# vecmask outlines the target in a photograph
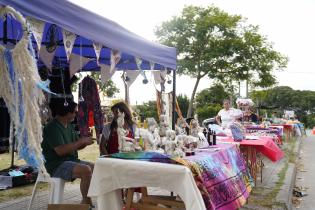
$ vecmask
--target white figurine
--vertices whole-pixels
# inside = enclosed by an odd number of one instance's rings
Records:
[[[173,130],[167,130],[166,133],[166,137],[164,147],[165,145],[165,151],[167,155],[173,155],[174,150],[175,152],[176,144],[176,140],[175,142],[176,136],[176,132]]]
[[[160,123],[159,135],[162,137],[166,136],[166,131],[170,129],[169,126],[168,117],[165,115],[160,115],[159,119]]]
[[[187,134],[186,129],[186,128],[190,127],[189,126],[185,120],[184,118],[179,118],[178,117],[177,122],[175,126],[175,130],[177,135],[183,134]]]
[[[200,138],[199,137],[198,133],[200,132],[200,129],[198,121],[196,119],[192,119],[190,122],[190,135],[196,137]]]
[[[135,151],[134,139],[127,137],[128,133],[129,132],[125,129],[124,128],[124,116],[125,116],[124,112],[120,112],[118,111],[117,125],[118,143],[118,150],[121,152],[126,152]]]
[[[159,133],[159,128],[158,124],[155,120],[154,118],[147,118],[148,126],[149,131],[152,133],[154,139],[155,145],[155,146],[161,142],[161,139]]]

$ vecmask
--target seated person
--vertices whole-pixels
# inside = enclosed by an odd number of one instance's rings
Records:
[[[119,102],[117,103],[111,107],[111,111],[113,112],[114,117],[111,123],[104,126],[102,133],[102,135],[100,145],[100,151],[101,155],[105,155],[110,154],[117,153],[119,152],[118,147],[118,141],[117,126],[118,110],[125,113],[124,121],[125,121],[124,129],[128,130],[129,133],[128,133],[127,137],[132,138],[134,138],[134,132],[136,129],[136,123],[133,121],[131,112],[128,106],[123,102]]]
[[[244,114],[244,121],[251,122],[253,122],[257,124],[259,123],[259,118],[254,112],[252,109],[248,109]]]
[[[65,107],[65,99],[53,98],[49,105],[52,112],[53,119],[44,127],[43,134],[42,150],[46,161],[45,166],[48,172],[51,176],[63,179],[67,181],[71,181],[77,178],[81,179],[80,186],[82,197],[81,204],[88,204],[92,205],[91,200],[87,195],[94,165],[90,162],[82,161],[78,158],[78,150],[82,149],[89,145],[93,144],[91,136],[79,137],[74,129],[74,125],[71,124],[75,117],[77,112],[77,104],[71,100],[66,99],[68,103]]]
[[[230,101],[227,99],[226,98],[223,102],[223,106],[224,108],[219,111],[216,117],[216,120],[219,125],[224,129],[229,128],[230,125],[238,119],[242,119],[242,112],[241,110],[230,107]]]

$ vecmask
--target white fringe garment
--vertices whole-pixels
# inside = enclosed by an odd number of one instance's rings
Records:
[[[6,48],[0,44],[0,76],[1,80],[0,85],[0,95],[5,101],[8,108],[12,123],[14,125],[15,131],[14,135],[17,141],[19,157],[21,156],[20,152],[26,149],[21,147],[26,145],[28,151],[30,151],[30,157],[21,157],[26,159],[34,159],[37,164],[37,167],[45,174],[47,173],[44,165],[44,161],[42,157],[41,145],[42,139],[42,129],[39,106],[43,103],[44,97],[42,91],[35,85],[40,81],[36,61],[28,49],[29,41],[29,36],[26,30],[26,22],[22,15],[10,7],[2,7],[0,10],[0,15],[9,14],[15,17],[19,21],[21,22],[24,30],[24,34],[21,40],[16,44],[15,48],[11,50],[15,75],[15,80],[13,85],[11,79],[9,69],[4,55]],[[24,116],[22,119],[19,113],[21,105],[23,105],[24,112]],[[27,135],[28,142],[23,142],[24,135]],[[21,86],[21,92],[19,92],[19,82]],[[12,140],[12,131],[10,135],[10,140]],[[21,100],[18,95],[22,95]]]

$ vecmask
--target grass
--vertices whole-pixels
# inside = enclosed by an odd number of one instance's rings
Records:
[[[33,188],[34,184],[29,184],[31,185],[17,187],[5,190],[1,190],[0,193],[0,203],[31,195]],[[89,146],[84,149],[79,151],[79,158],[82,160],[88,161],[95,162],[99,155],[99,150],[98,146],[95,142],[94,144]],[[0,154],[0,170],[5,169],[10,167],[11,161],[11,154],[7,153],[3,154]],[[48,184],[46,183],[40,183],[38,186],[38,191],[43,191],[48,189]],[[15,158],[14,164],[17,165],[22,165],[26,163],[22,160],[17,160],[17,158]],[[77,183],[79,182],[75,182],[75,184]]]

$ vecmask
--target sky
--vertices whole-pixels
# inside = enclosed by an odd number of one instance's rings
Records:
[[[70,0],[73,2],[116,22],[131,31],[151,41],[157,41],[153,30],[164,21],[170,20],[172,16],[180,15],[182,10],[185,5],[207,6],[212,4],[231,14],[240,15],[247,19],[247,23],[260,26],[260,34],[267,36],[269,42],[274,43],[274,49],[289,57],[288,67],[283,71],[275,73],[279,85],[284,85],[292,87],[294,89],[315,91],[315,55],[314,51],[315,47],[315,0],[216,0],[111,0],[113,1],[105,0]],[[142,84],[142,78],[138,77],[134,84],[130,87],[130,96],[131,104],[140,104],[149,100],[155,100],[155,88],[152,80],[146,85]],[[190,98],[195,83],[195,79],[190,78],[186,76],[177,77],[177,85],[176,89],[177,93],[186,95]],[[112,79],[121,91],[117,96],[123,98],[124,94],[123,82],[120,78],[120,73],[116,73]],[[202,79],[200,83],[197,91],[210,87],[213,81],[207,79]],[[246,88],[243,84],[241,88],[243,96]]]

